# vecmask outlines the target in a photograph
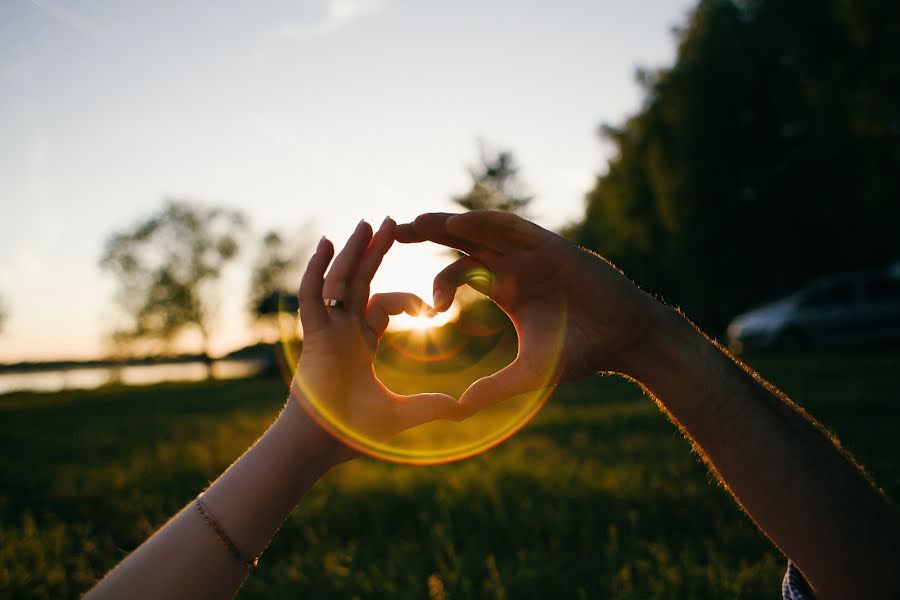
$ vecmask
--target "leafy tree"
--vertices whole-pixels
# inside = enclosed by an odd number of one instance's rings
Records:
[[[169,342],[184,330],[193,330],[200,334],[203,344],[203,351],[208,363],[212,319],[217,297],[217,284],[225,267],[238,255],[241,239],[246,227],[245,217],[237,211],[193,204],[185,201],[168,201],[159,212],[129,228],[109,236],[99,265],[118,279],[117,299],[127,317],[127,324],[112,335],[117,342],[142,340]]]
[[[900,211],[900,4],[875,0],[702,0],[681,31],[676,63],[669,69],[637,73],[646,95],[642,108],[620,127],[602,127],[602,134],[613,143],[617,152],[588,195],[584,219],[567,232],[576,240],[605,254],[650,290],[666,290],[668,300],[680,305],[706,326],[717,330],[738,311],[793,290],[826,272],[883,266],[900,257],[900,237],[895,233]]]
[[[519,168],[511,151],[490,149],[484,143],[480,143],[480,161],[478,165],[469,169],[473,184],[467,193],[453,198],[454,202],[467,210],[495,209],[524,214],[526,209],[532,198],[526,194],[519,178]]]
[[[265,325],[271,323],[280,311],[296,312],[297,308],[296,290],[301,276],[300,269],[304,256],[308,253],[304,242],[297,244],[290,244],[285,241],[282,235],[275,231],[269,231],[261,239],[257,256],[251,270],[248,301],[247,307],[250,314],[257,323]],[[302,240],[308,239],[309,226],[305,226],[303,233],[297,237]]]

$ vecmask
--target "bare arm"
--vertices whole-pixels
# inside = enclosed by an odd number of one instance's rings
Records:
[[[887,598],[900,596],[895,570],[900,562],[900,531],[896,510],[823,427],[782,393],[720,349],[677,312],[667,309],[659,311],[657,333],[640,351],[633,353],[627,373],[641,383],[685,434],[749,516],[784,553],[795,562],[821,598],[850,598],[864,594]]]
[[[435,278],[435,309],[446,310],[458,285],[468,284],[491,297],[512,319],[520,336],[518,356],[510,366],[473,384],[460,400],[470,414],[486,405],[534,388],[538,366],[555,360],[553,344],[548,343],[563,327],[564,339],[558,377],[567,381],[602,371],[620,372],[642,384],[693,444],[756,524],[800,569],[822,598],[852,598],[864,591],[879,597],[900,597],[895,570],[900,561],[900,526],[894,508],[821,426],[777,390],[712,343],[685,318],[641,291],[610,263],[533,224],[507,213],[476,211],[464,214],[428,213],[398,228],[397,239],[408,244],[428,240],[462,250],[467,254]],[[488,269],[494,277],[487,286],[466,276],[475,268]]]
[[[249,557],[259,556],[289,513],[308,490],[338,460],[339,450],[336,441],[316,426],[294,400],[289,400],[282,414],[256,443],[208,488],[203,497],[209,510],[239,549]],[[227,598],[233,596],[247,575],[247,570],[226,548],[192,502],[106,576],[86,597],[90,599],[113,598]]]

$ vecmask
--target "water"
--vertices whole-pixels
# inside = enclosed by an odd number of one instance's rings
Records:
[[[111,383],[117,383],[127,385],[149,385],[163,382],[180,381],[201,381],[207,378],[206,364],[200,362],[145,365],[136,365],[121,367],[89,367],[17,373],[0,373],[0,394],[16,391],[28,391],[51,392],[73,389],[92,389]],[[212,363],[213,376],[218,379],[228,379],[248,377],[257,373],[263,365],[260,361],[240,360],[222,360]]]

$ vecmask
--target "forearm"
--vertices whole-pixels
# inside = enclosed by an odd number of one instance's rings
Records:
[[[292,398],[282,414],[256,443],[212,484],[203,496],[205,505],[237,547],[248,557],[258,556],[302,496],[335,463],[335,442],[312,422]],[[229,552],[192,502],[104,578],[89,594],[89,598],[123,597],[136,598],[227,598],[234,595],[246,575],[246,570]]]
[[[659,333],[632,364],[630,375],[639,381],[693,442],[701,454],[757,525],[798,565],[822,597],[850,597],[863,591],[897,594],[893,572],[900,557],[898,549],[898,516],[881,493],[872,485],[831,436],[790,400],[716,347],[688,321],[668,308],[658,313]]]

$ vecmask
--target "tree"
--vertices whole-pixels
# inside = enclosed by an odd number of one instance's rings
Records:
[[[308,250],[304,241],[293,244],[286,243],[281,234],[273,230],[266,233],[261,240],[257,256],[251,270],[247,308],[254,321],[260,324],[270,324],[281,311],[294,312],[298,309],[296,290],[301,276],[300,267]],[[309,237],[309,226],[305,225],[298,239],[306,241]]]
[[[794,290],[826,272],[876,267],[894,262],[900,254],[900,238],[895,231],[900,209],[900,4],[873,0],[702,0],[681,31],[676,63],[669,69],[637,72],[646,95],[642,108],[619,127],[604,126],[601,134],[613,143],[617,152],[588,195],[584,219],[567,232],[573,239],[606,255],[647,288],[666,291],[666,300],[682,306],[706,327],[718,331],[736,312]]]
[[[100,263],[101,268],[112,273],[119,280],[117,298],[126,318],[126,325],[113,333],[117,341],[158,341],[169,343],[182,331],[193,330],[201,336],[204,356],[210,364],[211,325],[218,290],[217,285],[224,269],[238,255],[241,238],[246,228],[246,218],[239,212],[217,207],[210,207],[174,200],[166,203],[160,211],[130,228],[108,237]]]
[[[454,197],[453,201],[468,210],[497,209],[524,215],[527,206],[533,198],[525,194],[519,175],[519,168],[511,151],[490,149],[482,141],[480,145],[480,161],[478,165],[468,170],[472,179],[472,186],[466,194]]]

